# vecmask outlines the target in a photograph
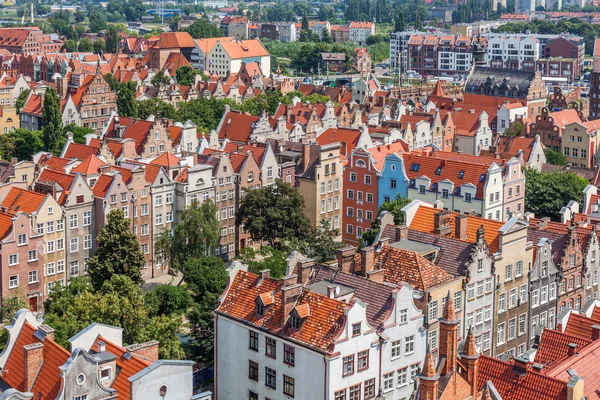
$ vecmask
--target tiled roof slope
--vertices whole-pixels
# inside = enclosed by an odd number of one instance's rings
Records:
[[[253,124],[258,121],[259,117],[244,114],[237,112],[228,112],[225,117],[219,131],[219,139],[224,139],[226,138],[238,142],[246,142],[249,138],[252,131]]]
[[[563,332],[569,335],[574,336],[585,339],[590,340],[592,339],[592,326],[595,325],[600,324],[600,320],[592,319],[574,312],[571,312],[565,328]]]
[[[550,400],[567,399],[567,382],[561,380],[546,376],[534,370],[529,363],[526,368],[526,373],[520,374],[515,371],[513,358],[508,362],[482,355],[479,359],[478,379],[477,380],[478,388],[482,388],[488,381],[492,381],[503,400],[523,400],[527,399],[536,400]]]
[[[149,361],[130,353],[125,349],[99,336],[93,346],[93,351],[98,351],[98,341],[103,341],[105,344],[105,350],[113,354],[117,357],[116,362],[118,370],[116,377],[111,387],[117,391],[118,395],[118,400],[130,400],[131,396],[131,385],[129,378],[153,364]]]
[[[346,273],[323,266],[317,270],[314,280],[314,282],[327,281],[331,284],[337,283],[342,285],[351,287],[355,289],[355,296],[366,304],[366,311],[367,319],[371,327],[376,328],[383,322],[388,319],[393,309],[394,301],[391,293],[396,289],[391,286],[376,282],[359,276]]]
[[[540,341],[535,357],[534,362],[547,366],[555,363],[567,356],[569,345],[571,343],[577,344],[579,348],[583,347],[591,343],[591,340],[569,335],[552,329],[544,329]]]
[[[308,304],[312,315],[306,317],[299,330],[288,330],[283,320],[283,308],[281,290],[283,282],[272,279],[262,279],[258,275],[244,271],[239,271],[236,275],[223,300],[216,312],[241,321],[267,331],[274,335],[284,337],[290,340],[295,341],[320,352],[327,353],[342,330],[345,320],[344,311],[346,307],[345,303],[308,291],[303,291],[297,301],[296,305]],[[264,315],[260,315],[255,312],[255,300],[262,293],[273,293],[274,303],[266,308]]]
[[[32,213],[38,211],[41,205],[45,199],[47,195],[15,187],[13,187],[2,202],[1,206],[7,214],[15,215],[20,212]]]
[[[39,394],[41,399],[54,399],[58,398],[62,383],[60,367],[66,363],[70,356],[68,352],[47,336],[43,342],[43,357],[44,361],[37,377],[31,390],[24,387],[25,374],[24,373],[24,355],[23,346],[41,342],[34,334],[36,330],[32,325],[26,322],[23,326],[11,353],[7,361],[4,369],[11,373],[5,373],[2,378],[12,387],[20,391],[30,391],[33,393]]]
[[[474,243],[477,237],[477,231],[483,224],[484,230],[484,237],[492,252],[498,251],[499,247],[499,229],[503,226],[503,222],[491,220],[473,216],[468,216],[467,221],[467,241]],[[417,211],[410,225],[410,229],[435,234],[434,229],[434,215],[442,210],[421,205]],[[449,220],[452,228],[449,237],[454,237],[455,229],[455,217],[456,213],[451,212]]]

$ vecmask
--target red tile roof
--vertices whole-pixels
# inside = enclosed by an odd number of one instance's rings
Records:
[[[253,125],[260,119],[258,117],[237,112],[228,112],[223,120],[223,123],[219,131],[219,139],[224,139],[226,138],[233,141],[244,143],[248,140],[253,129]]]
[[[43,169],[37,181],[46,182],[59,184],[66,193],[68,193],[71,187],[75,177],[75,175],[65,173],[48,169]],[[66,196],[61,198],[64,203]],[[62,206],[62,202],[60,202]]]
[[[143,153],[143,146],[146,141],[152,126],[155,122],[125,117],[119,117],[119,125],[125,126],[122,137],[128,139],[133,139],[136,144],[136,153],[139,155]],[[115,120],[112,119],[108,128],[107,129],[107,138],[113,138],[117,137],[116,124]]]
[[[114,179],[113,175],[106,174],[102,174],[98,179],[93,189],[94,196],[101,198],[105,198],[108,191]]]
[[[99,336],[93,346],[93,350],[98,351],[98,341],[103,341],[105,344],[105,350],[111,353],[117,357],[116,362],[118,370],[114,381],[111,387],[117,391],[118,395],[117,400],[130,400],[132,388],[130,380],[128,379],[153,364],[149,361],[129,352],[125,349],[116,345],[100,336]]]
[[[567,382],[561,380],[546,376],[534,370],[531,364],[527,365],[526,370],[524,374],[516,373],[514,365],[514,360],[504,361],[483,355],[479,357],[479,364],[477,382],[478,388],[482,388],[488,381],[492,381],[503,400],[522,400],[526,399],[545,400],[550,400],[567,399]]]
[[[0,212],[0,240],[3,240],[12,230],[13,225],[12,220],[12,216],[9,215],[5,213]]]
[[[20,113],[25,113],[29,114],[42,115],[42,101],[43,95],[31,94],[27,100],[24,106],[21,108]]]
[[[60,367],[64,365],[71,354],[47,336],[43,342],[41,342],[34,334],[37,330],[29,323],[25,322],[20,332],[16,342],[9,356],[4,369],[11,372],[3,374],[3,378],[11,387],[23,392],[30,391],[33,393],[40,394],[40,399],[57,399],[60,392],[62,383]],[[24,363],[24,352],[23,347],[33,343],[43,343],[43,362],[39,372],[31,389],[24,387],[25,382]]]
[[[491,220],[473,216],[468,216],[467,221],[467,242],[475,243],[477,236],[477,231],[482,225],[484,228],[484,237],[492,252],[496,252],[499,247],[499,229],[503,226],[503,222]],[[442,210],[420,205],[410,224],[410,229],[428,233],[434,233],[434,215]],[[455,216],[457,213],[450,212],[449,222],[451,226],[451,232],[449,236],[454,238],[455,228]]]
[[[87,158],[91,155],[94,155],[98,153],[99,148],[93,146],[81,144],[73,142],[70,142],[63,156],[67,159],[76,159],[83,160]]]
[[[188,32],[164,32],[160,34],[159,47],[163,49],[172,48],[191,48],[195,47],[195,43],[193,39]]]
[[[161,155],[153,160],[152,161],[151,163],[155,165],[166,167],[168,168],[178,166],[180,165],[180,159],[171,153],[167,152],[166,152]]]
[[[77,166],[70,171],[73,173],[80,173],[84,175],[91,175],[98,174],[101,166],[106,165],[106,163],[96,156],[97,155],[92,154],[87,157]]]
[[[569,335],[552,329],[544,329],[540,341],[535,357],[534,362],[544,365],[550,365],[561,360],[568,355],[569,344],[572,343],[577,344],[579,348],[583,347],[591,343],[591,340]]]
[[[39,193],[15,187],[12,187],[2,202],[1,206],[7,214],[15,215],[19,212],[24,212],[29,214],[38,211],[46,197],[46,195]]]
[[[304,290],[297,299],[295,307],[308,305],[311,314],[306,317],[298,330],[288,329],[286,322],[288,316],[284,316],[281,291],[282,281],[271,279],[261,279],[258,275],[243,271],[239,271],[228,289],[222,303],[215,312],[235,319],[241,320],[260,329],[265,330],[276,336],[284,337],[289,340],[295,341],[320,352],[326,353],[331,350],[335,340],[341,333],[345,322],[345,303],[316,293]],[[259,295],[267,292],[272,292],[274,297],[274,303],[266,308],[263,316],[256,313],[255,301]]]
[[[581,315],[575,312],[571,312],[568,319],[566,327],[564,329],[564,333],[573,336],[588,340],[592,340],[592,325],[600,324],[600,320],[595,319],[586,317],[585,315]]]
[[[346,155],[350,154],[357,145],[361,135],[362,131],[359,129],[333,128],[329,128],[318,136],[316,140],[318,144],[322,146],[327,144],[336,143],[345,144],[346,148]]]

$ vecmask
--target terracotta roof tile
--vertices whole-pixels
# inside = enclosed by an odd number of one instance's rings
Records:
[[[258,121],[259,117],[244,114],[236,112],[228,112],[225,117],[222,125],[219,131],[219,139],[224,139],[226,138],[230,140],[243,143],[247,142],[253,129],[253,125]]]
[[[98,152],[98,148],[92,146],[76,143],[71,141],[68,145],[67,149],[64,154],[64,158],[69,159],[76,159],[83,160],[87,158],[91,155],[96,155]]]
[[[152,159],[152,164],[168,168],[178,166],[180,166],[180,162],[181,160],[171,153],[167,152],[166,152],[161,155],[153,160]]]
[[[29,214],[38,211],[46,197],[46,195],[39,193],[15,187],[12,187],[8,194],[6,196],[1,205],[7,214],[15,215],[19,212],[24,212]]]
[[[164,32],[160,34],[160,38],[158,44],[161,49],[172,48],[191,48],[195,47],[195,43],[193,39],[188,32]]]
[[[592,325],[600,324],[600,320],[595,319],[586,317],[585,315],[581,315],[575,312],[571,312],[565,328],[564,329],[564,333],[568,335],[577,337],[588,340],[592,340]]]
[[[94,196],[101,198],[105,198],[108,191],[114,179],[113,175],[106,174],[102,174],[98,179],[93,189]]]
[[[359,129],[333,128],[329,128],[323,132],[318,136],[316,140],[318,144],[322,146],[333,143],[338,143],[345,144],[346,148],[346,154],[350,154],[357,145],[362,133],[363,132]]]
[[[84,175],[91,175],[99,173],[100,166],[106,165],[107,164],[95,155],[91,154],[80,163],[79,165],[72,169],[71,173],[80,173]]]
[[[282,282],[272,279],[261,279],[258,275],[243,271],[239,271],[233,280],[221,304],[216,312],[238,320],[242,320],[260,329],[268,330],[271,334],[292,340],[318,351],[325,353],[329,352],[344,326],[346,304],[316,293],[304,290],[297,299],[296,307],[306,305],[310,310],[310,315],[303,320],[300,329],[289,329],[284,321],[281,290]],[[266,308],[264,315],[257,314],[254,301],[258,295],[267,292],[274,292],[274,303]]]
[[[503,226],[503,222],[491,220],[473,216],[468,216],[467,223],[467,242],[475,243],[477,236],[477,231],[482,225],[484,228],[484,237],[490,249],[493,253],[499,250],[499,229]],[[410,225],[410,229],[435,234],[434,229],[434,215],[442,210],[421,205],[418,209]],[[450,237],[454,237],[455,229],[455,217],[456,213],[451,212],[449,220],[451,227]]]
[[[27,101],[21,109],[19,113],[22,113],[41,115],[42,113],[42,101],[43,95],[32,94],[28,97]]]
[[[118,395],[118,400],[127,400],[131,399],[131,383],[128,379],[153,364],[149,361],[130,353],[125,349],[112,343],[101,336],[99,336],[94,344],[93,348],[96,352],[98,349],[98,341],[103,341],[105,344],[105,350],[113,354],[117,357],[116,362],[118,368],[119,368],[114,381],[111,387],[117,391]]]
[[[574,343],[578,345],[579,348],[583,347],[591,343],[591,340],[569,335],[552,329],[544,329],[539,343],[534,362],[547,366],[559,361],[567,355],[570,343]]]

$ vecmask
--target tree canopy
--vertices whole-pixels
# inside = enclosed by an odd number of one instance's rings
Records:
[[[132,233],[129,220],[124,217],[123,211],[119,209],[114,209],[108,215],[108,221],[102,228],[97,237],[97,247],[95,251],[94,256],[89,259],[88,269],[91,282],[96,289],[100,288],[112,276],[116,274],[128,276],[135,284],[142,283],[141,270],[145,264],[144,256],[140,249],[136,236]]]
[[[280,238],[299,237],[308,233],[309,221],[303,212],[304,206],[304,199],[293,186],[278,179],[275,185],[264,187],[260,189],[251,189],[246,191],[237,213],[236,222],[244,225],[245,229],[252,236],[253,240],[265,240],[274,247]]]
[[[401,210],[412,201],[408,198],[404,198],[397,194],[397,198],[390,202],[385,202],[379,207],[378,211],[378,215],[385,211],[389,212],[394,216],[394,225],[402,225],[404,222],[404,215]],[[365,231],[362,236],[362,240],[364,244],[368,245],[372,245],[379,231],[379,220],[376,219],[372,224],[370,231]]]
[[[43,124],[42,128],[44,147],[45,150],[56,154],[60,153],[61,148],[59,147],[60,139],[62,136],[62,115],[60,111],[60,100],[54,88],[50,87],[45,91],[43,104],[42,117]]]
[[[199,18],[194,21],[191,25],[185,28],[181,30],[188,33],[195,39],[206,38],[219,37],[223,36],[222,30],[213,24],[206,18]]]
[[[582,178],[571,172],[541,172],[531,169],[525,170],[526,180],[526,189],[525,206],[526,210],[534,213],[537,218],[550,217],[555,220],[559,220],[560,216],[559,212],[569,201],[574,200],[583,205],[583,191],[589,182],[586,179]]]
[[[553,150],[549,148],[546,148],[545,151],[546,161],[548,164],[559,165],[565,165],[566,163],[566,158],[561,152]]]
[[[117,106],[119,115],[125,117],[137,117],[138,111],[138,103],[136,100],[136,84],[133,80],[128,82],[124,82],[119,84],[117,90]]]

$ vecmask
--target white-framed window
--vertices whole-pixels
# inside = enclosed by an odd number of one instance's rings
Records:
[[[79,238],[77,237],[75,238],[71,238],[70,241],[70,251],[71,253],[79,251]]]
[[[28,243],[27,238],[27,234],[19,234],[18,237],[18,246],[26,245]]]
[[[65,268],[65,261],[63,260],[59,260],[56,262],[57,272],[57,273],[61,273],[64,272]]]
[[[506,266],[505,273],[505,281],[511,280],[512,278],[512,264],[510,264]]]
[[[147,196],[147,189],[145,188],[143,189],[141,189],[141,196],[142,198],[146,198]]]
[[[56,221],[57,231],[59,232],[64,231],[64,220],[61,219]]]
[[[56,240],[56,249],[57,251],[61,251],[64,250],[64,239],[61,238]]]
[[[115,194],[111,194],[109,198],[110,199],[110,203],[112,204],[116,204],[117,202],[117,195]]]
[[[505,343],[505,323],[500,323],[497,328],[497,345],[499,346]]]
[[[173,211],[170,211],[166,213],[166,222],[168,223],[173,222],[173,215],[174,215]]]
[[[29,250],[28,253],[28,261],[31,262],[37,261],[37,251],[35,250]]]
[[[521,314],[520,316],[519,314],[518,325],[518,335],[521,336],[526,333],[527,314]]]
[[[37,226],[37,234],[40,235],[44,234],[44,229],[45,225],[42,223],[38,223]]]
[[[404,367],[406,368],[400,369],[398,371],[398,387],[402,387],[408,385],[408,367]]]
[[[73,276],[78,276],[79,274],[79,261],[72,261],[74,262],[70,262],[70,275]]]
[[[536,289],[534,290],[533,290],[531,299],[532,305],[532,307],[537,307],[539,304],[539,291],[540,290]]]
[[[548,290],[547,286],[543,286],[540,290],[540,304],[545,304],[548,300]]]
[[[161,206],[162,204],[162,195],[156,195],[155,200],[155,206]]]
[[[148,212],[149,208],[147,203],[141,205],[141,215],[143,216],[148,215],[149,211]]]
[[[485,292],[487,293],[491,293],[493,290],[493,278],[491,277],[487,278],[486,277],[485,284]]]
[[[47,228],[46,230],[48,234],[53,233],[54,233],[54,221],[49,221],[51,222],[47,222]]]
[[[127,200],[127,192],[122,192],[121,195],[121,202],[126,202]]]
[[[492,319],[492,312],[491,314],[492,306],[490,305],[488,305],[484,307],[484,321],[488,322],[489,321]]]
[[[155,215],[155,225],[161,225],[163,222],[163,215],[160,213],[159,213]]]
[[[400,310],[399,311],[399,324],[404,324],[408,322],[408,310],[406,309],[402,309]]]
[[[85,235],[83,239],[84,239],[84,245],[83,243],[84,249],[90,249],[92,246],[92,236],[88,234],[89,235]]]
[[[13,266],[18,264],[19,260],[18,254],[12,254],[10,255],[9,256],[9,266]]]
[[[414,340],[414,335],[410,335],[410,336],[405,337],[405,349],[404,354],[406,355],[413,354],[414,352],[414,344],[415,338]]]
[[[149,254],[149,245],[147,244],[143,244],[141,245],[141,249],[143,253],[144,254]]]
[[[9,277],[9,289],[13,289],[18,287],[19,285],[19,275],[13,275]]]
[[[51,253],[55,252],[55,241],[53,240],[49,240],[46,244],[46,251],[47,253]]]
[[[46,266],[47,275],[53,275],[56,273],[55,264],[54,262],[49,262]]]
[[[142,224],[141,227],[141,235],[144,236],[148,235],[149,233],[149,225],[147,224]]]
[[[437,320],[438,316],[438,301],[437,300],[430,302],[430,303],[428,307],[428,321],[432,321]]]
[[[509,308],[511,308],[516,307],[517,303],[517,288],[511,288],[509,292]]]
[[[508,320],[508,327],[507,331],[508,341],[510,341],[516,338],[516,320],[515,318]]]
[[[33,284],[38,282],[38,270],[28,271],[28,282],[29,284]]]
[[[91,225],[91,212],[89,211],[87,211],[83,213],[83,226],[87,226]]]
[[[69,216],[69,225],[70,229],[76,229],[78,226],[78,215],[76,214],[74,214]]]
[[[434,330],[429,333],[428,343],[431,350],[432,351],[436,350],[437,349],[438,341],[438,331],[436,330]]]
[[[168,204],[172,204],[173,202],[173,194],[172,192],[168,192],[167,194],[166,192],[165,203]]]
[[[515,270],[515,276],[518,277],[522,276],[523,274],[523,261],[519,261],[516,263]]]
[[[391,358],[393,359],[397,358],[401,356],[402,345],[402,341],[400,338],[399,340],[393,341],[391,343]]]
[[[519,287],[520,292],[520,297],[521,303],[527,302],[527,296],[528,292],[527,290],[528,288],[528,284],[524,284]]]
[[[554,282],[552,283],[550,283],[548,287],[549,288],[548,293],[549,291],[549,296],[548,296],[550,301],[555,299],[556,297],[556,283]]]
[[[392,372],[383,375],[383,391],[386,392],[393,390],[394,386],[394,373]]]
[[[458,310],[462,309],[462,292],[458,291],[454,293],[453,307],[454,305],[455,310]]]
[[[506,310],[506,293],[500,293],[498,297],[498,311],[499,313],[507,311]]]
[[[100,379],[102,381],[107,381],[112,379],[112,369],[111,367],[101,368]]]

